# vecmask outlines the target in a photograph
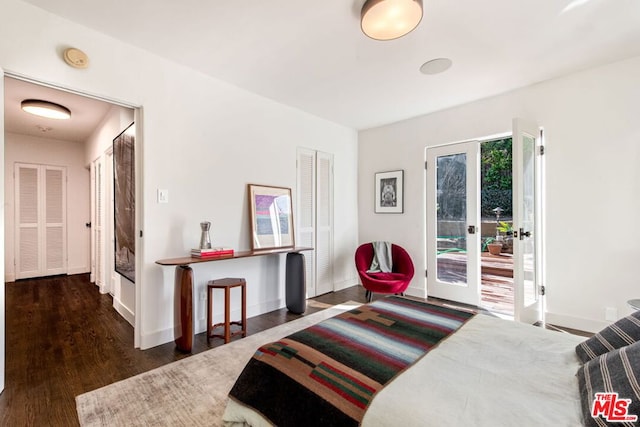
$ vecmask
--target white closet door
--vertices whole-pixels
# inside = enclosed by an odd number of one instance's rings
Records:
[[[95,161],[95,165],[94,169],[95,173],[95,201],[96,205],[95,209],[94,228],[94,239],[95,245],[94,249],[95,255],[95,283],[103,294],[105,265],[103,228],[104,220],[104,169],[102,157]]]
[[[16,245],[15,257],[16,279],[38,276],[41,268],[40,261],[41,249],[40,245],[39,218],[40,213],[39,204],[39,196],[40,170],[37,165],[16,164],[15,171],[16,201],[15,205],[16,211],[15,217],[16,229],[15,239]]]
[[[304,251],[306,273],[307,297],[312,297],[333,291],[333,271],[332,267],[333,257],[332,251],[333,243],[333,155],[307,149],[299,148],[297,152],[297,217],[296,246],[314,247],[313,251]]]
[[[43,166],[44,175],[44,242],[45,248],[44,261],[44,275],[49,275],[64,274],[67,272],[66,265],[67,256],[66,251],[66,182],[65,169],[60,167]]]
[[[297,155],[297,214],[296,245],[303,247],[315,247],[315,234],[316,186],[315,182],[316,168],[315,151],[299,148]],[[305,261],[307,297],[311,297],[316,296],[315,259],[315,251],[304,251]]]
[[[332,215],[333,211],[333,156],[326,153],[318,152],[316,156],[316,168],[317,172],[316,177],[316,187],[317,191],[316,206],[316,243],[315,247],[316,261],[316,295],[320,295],[334,290],[333,283],[332,255],[333,219]]]
[[[16,245],[15,255],[16,261],[16,279],[61,274],[65,274],[67,270],[66,237],[66,174],[65,169],[60,167],[17,163],[15,167]]]
[[[115,263],[114,252],[115,248],[114,227],[114,191],[113,168],[113,154],[110,147],[105,154],[105,158],[103,174],[104,192],[104,212],[102,228],[102,233],[104,241],[104,283],[105,281],[104,292],[110,293],[113,297],[115,289]]]

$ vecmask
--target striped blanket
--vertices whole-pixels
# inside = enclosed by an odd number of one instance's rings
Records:
[[[241,374],[230,392],[230,398],[255,409],[277,426],[358,426],[374,395],[399,373],[414,363],[445,338],[454,332],[475,314],[397,297],[389,297],[341,314],[258,349]]]

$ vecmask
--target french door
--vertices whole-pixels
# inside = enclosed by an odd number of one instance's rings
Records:
[[[480,305],[481,294],[480,209],[480,183],[479,170],[480,142],[472,141],[427,149],[426,201],[427,205],[427,295],[476,306]],[[541,194],[541,144],[537,125],[518,119],[513,120],[513,212],[514,248],[513,252],[515,319],[523,322],[532,323],[541,320],[543,314],[541,284],[542,259]]]
[[[513,119],[513,170],[514,250],[515,320],[528,323],[542,321],[544,316],[541,280],[543,267],[542,258],[542,196],[542,170],[541,166],[542,156],[540,133],[537,125],[521,119]]]
[[[473,141],[427,149],[427,243],[427,290],[429,296],[475,305],[479,305],[480,297],[480,269],[479,256],[480,240],[479,177],[480,145],[478,141]]]

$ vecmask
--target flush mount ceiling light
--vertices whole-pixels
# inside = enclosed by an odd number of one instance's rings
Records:
[[[373,39],[378,40],[394,40],[407,34],[417,27],[423,17],[422,0],[366,0],[361,11],[361,27],[364,34]]]
[[[26,99],[21,102],[21,107],[23,111],[43,117],[54,119],[68,119],[71,117],[71,113],[69,109],[61,105],[47,101],[32,99]]]

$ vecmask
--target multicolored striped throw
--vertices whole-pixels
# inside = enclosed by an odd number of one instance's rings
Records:
[[[341,314],[258,349],[241,374],[230,393],[230,397],[256,410],[277,426],[343,426],[358,425],[374,395],[399,373],[414,363],[440,342],[459,328],[475,314],[398,297],[389,297]]]

